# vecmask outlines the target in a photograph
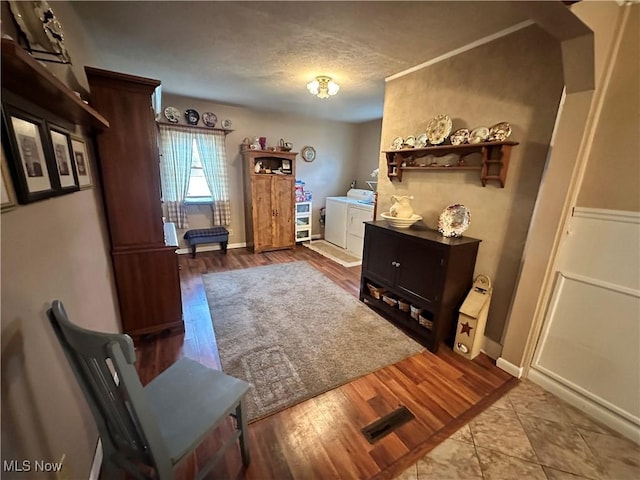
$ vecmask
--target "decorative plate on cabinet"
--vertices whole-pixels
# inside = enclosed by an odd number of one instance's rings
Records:
[[[205,125],[209,127],[215,127],[215,126],[217,122],[217,117],[214,113],[210,112],[204,112],[202,115],[202,120]]]
[[[450,140],[452,145],[460,145],[465,143],[468,141],[470,132],[469,131],[469,130],[465,128],[461,128],[456,131],[452,134],[451,135]]]
[[[491,141],[504,141],[510,136],[511,132],[511,125],[507,122],[500,122],[493,126],[489,129],[489,133],[488,140]]]
[[[438,226],[438,230],[444,237],[461,237],[464,232],[468,229],[470,222],[470,212],[463,204],[452,204],[445,208],[439,217]]]
[[[302,159],[308,162],[312,162],[314,161],[316,156],[316,152],[314,148],[310,146],[305,146],[301,152]]]
[[[401,149],[404,142],[404,139],[401,137],[396,137],[393,141],[391,147],[393,149],[397,149],[395,150]]]
[[[423,133],[416,137],[415,147],[418,148],[422,148],[427,146],[428,141],[426,133]]]
[[[164,115],[167,120],[172,123],[178,123],[180,118],[180,112],[177,108],[169,106],[164,109]]]
[[[192,109],[187,109],[185,112],[185,118],[188,124],[191,125],[197,125],[198,121],[199,121],[200,117],[199,113],[196,110]]]
[[[426,134],[429,141],[432,145],[437,145],[443,143],[446,138],[448,137],[451,132],[452,126],[452,121],[448,115],[438,115],[429,122],[426,128]]]
[[[486,127],[478,127],[471,131],[469,135],[468,143],[472,144],[479,143],[483,142],[487,140],[489,136],[489,129]]]

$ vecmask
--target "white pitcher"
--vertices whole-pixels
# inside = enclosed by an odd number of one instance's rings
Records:
[[[414,196],[401,196],[391,195],[392,206],[390,208],[390,215],[394,217],[403,218],[411,218],[414,211],[410,203],[410,200],[413,200]]]

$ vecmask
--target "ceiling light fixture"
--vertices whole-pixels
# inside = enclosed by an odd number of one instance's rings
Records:
[[[325,76],[319,76],[314,80],[307,84],[307,88],[311,94],[316,96],[319,98],[324,99],[334,95],[339,91],[340,87],[337,83],[333,81],[331,77]]]

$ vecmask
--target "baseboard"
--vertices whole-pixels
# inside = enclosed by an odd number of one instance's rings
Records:
[[[210,251],[216,251],[221,249],[220,245],[216,243],[211,245],[197,245],[197,253],[201,252]],[[240,243],[228,244],[227,248],[229,249],[242,248],[246,247],[245,241]],[[190,248],[181,248],[177,250],[177,254],[191,254]]]
[[[527,378],[534,383],[593,418],[615,431],[628,438],[636,443],[640,443],[640,426],[625,419],[608,409],[532,367],[528,372]]]
[[[483,345],[481,351],[494,360],[497,360],[500,356],[502,352],[502,345],[486,336],[485,335],[483,341]]]
[[[507,361],[503,357],[499,357],[496,362],[496,366],[504,371],[517,378],[521,378],[523,374],[523,367],[519,367]]]
[[[102,463],[103,455],[101,440],[99,437],[98,440],[95,451],[93,460],[90,471],[89,480],[99,480]]]

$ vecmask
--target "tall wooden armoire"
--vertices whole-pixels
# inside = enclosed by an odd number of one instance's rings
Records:
[[[243,153],[246,245],[255,253],[272,250],[291,249],[295,247],[295,159],[298,153],[290,152],[278,152],[247,149]]]
[[[161,83],[156,80],[85,67],[90,87],[92,106],[110,121],[111,128],[97,135],[97,142],[102,188],[111,243],[111,251],[123,331],[135,337],[167,331],[184,331],[179,274],[176,247],[166,246],[162,215],[158,133],[152,106],[152,94]]]

